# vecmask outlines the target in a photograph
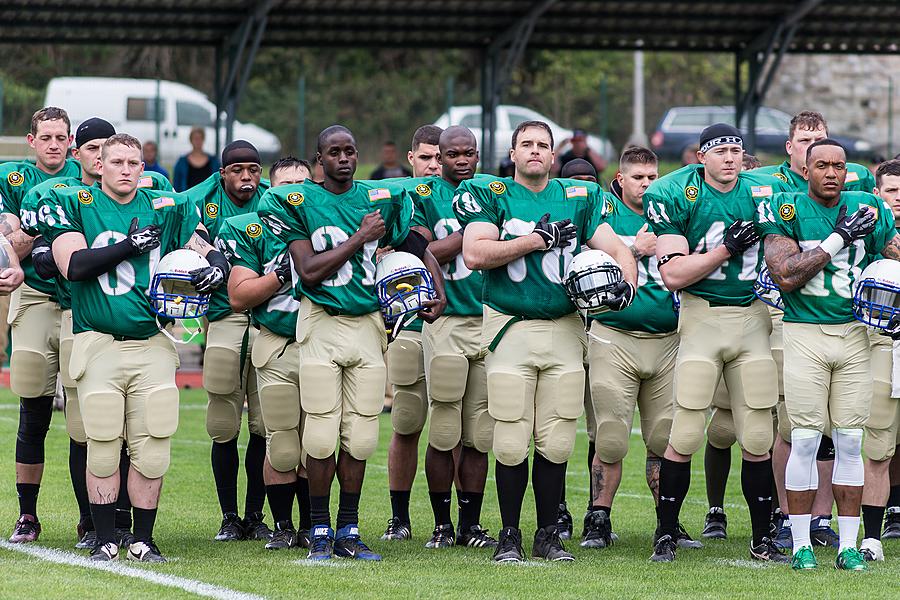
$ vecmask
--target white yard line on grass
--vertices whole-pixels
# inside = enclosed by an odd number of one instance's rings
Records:
[[[0,548],[29,555],[52,563],[105,571],[118,575],[142,580],[155,584],[178,589],[200,596],[225,600],[264,600],[263,596],[241,592],[191,579],[181,577],[123,565],[118,562],[93,562],[75,553],[28,544],[12,544],[4,540],[0,540]]]

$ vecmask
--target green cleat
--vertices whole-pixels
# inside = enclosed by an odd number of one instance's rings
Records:
[[[869,568],[862,553],[855,548],[846,548],[839,553],[835,562],[835,568],[842,570],[859,571],[864,571]]]
[[[803,546],[797,551],[795,551],[791,559],[791,568],[795,570],[811,570],[817,568],[817,562],[811,546]]]

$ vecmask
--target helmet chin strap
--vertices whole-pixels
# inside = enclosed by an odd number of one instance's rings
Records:
[[[174,343],[184,345],[189,344],[198,335],[202,332],[202,327],[198,325],[197,330],[192,331],[186,328],[185,329],[191,334],[187,340],[179,340],[168,331],[159,321],[159,316],[156,317],[156,322],[160,331],[169,339]]]
[[[605,344],[611,344],[611,341],[600,337],[590,331],[590,322],[589,320],[588,311],[579,309],[578,312],[584,322],[586,335],[592,339],[598,342]]]

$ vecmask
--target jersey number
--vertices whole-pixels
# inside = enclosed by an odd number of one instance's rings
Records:
[[[348,234],[338,227],[329,225],[321,227],[315,230],[310,237],[313,248],[316,252],[321,252],[338,247],[349,239]],[[375,286],[375,271],[374,256],[378,246],[378,241],[374,240],[365,243],[362,249],[363,254],[362,263],[364,272],[362,284],[366,286]],[[353,264],[348,259],[332,277],[322,281],[322,286],[333,287],[338,287],[346,285],[351,282],[353,275]]]
[[[831,288],[838,296],[848,299],[852,297],[852,282],[858,280],[862,270],[858,266],[865,254],[865,244],[863,240],[855,240],[852,245],[854,249],[853,256],[853,263],[850,262],[850,247],[844,248],[836,253],[830,262],[837,270],[831,274]],[[801,294],[819,297],[829,296],[830,292],[825,285],[825,274],[824,269],[815,274],[800,290]],[[803,252],[816,248],[821,244],[821,240],[810,240],[798,242]]]
[[[129,293],[134,287],[136,280],[135,267],[127,260],[119,263],[114,271],[105,273],[98,277],[98,281],[104,293],[111,296],[119,296]],[[105,231],[98,235],[91,244],[91,248],[105,247],[119,242],[125,239],[126,235],[116,231]],[[152,275],[161,257],[161,251],[158,247],[151,250],[147,255],[149,259],[148,272]]]
[[[294,282],[285,282],[270,299],[267,304],[267,312],[277,312],[293,313],[299,310],[300,303],[293,297],[291,292]],[[263,266],[264,275],[273,272],[282,260],[283,254],[279,254]],[[294,274],[294,269],[291,267],[291,273]]]
[[[462,254],[460,252],[453,260],[440,266],[446,280],[453,281],[459,281],[468,277],[473,272],[466,267]],[[461,230],[461,226],[456,218],[445,218],[437,221],[434,227],[434,233],[437,240],[441,240],[456,232]]]
[[[758,275],[759,253],[759,242],[744,252],[741,257],[741,269],[737,276],[739,281],[754,281]],[[725,231],[725,222],[717,221],[712,223],[708,231],[698,243],[693,252],[698,253],[708,252],[722,245]],[[706,279],[717,280],[725,280],[726,276],[722,269],[728,267],[730,260],[726,260],[708,275]]]
[[[565,273],[574,255],[574,251],[577,246],[577,239],[572,239],[564,248],[557,247],[544,252],[541,262],[542,271],[546,279],[553,283],[561,284]],[[504,222],[501,232],[501,239],[509,239],[530,234],[534,231],[535,222],[516,219],[511,219]],[[518,283],[524,281],[527,276],[527,264],[524,256],[514,260],[507,264],[508,277],[514,282]]]

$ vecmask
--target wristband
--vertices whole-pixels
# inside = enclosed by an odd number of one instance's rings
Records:
[[[837,233],[831,233],[825,240],[820,243],[819,247],[831,257],[833,258],[837,253],[845,247],[845,243],[843,237]]]
[[[667,254],[661,257],[658,262],[658,268],[663,266],[674,258],[677,257],[685,256],[685,253],[675,252],[673,253]]]

